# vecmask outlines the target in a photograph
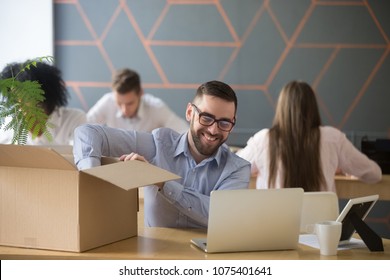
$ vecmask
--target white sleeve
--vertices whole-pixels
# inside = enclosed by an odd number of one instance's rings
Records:
[[[69,138],[69,145],[73,145],[74,141],[74,131],[77,127],[87,123],[87,118],[85,112],[81,111],[82,110],[78,111],[75,110],[71,118],[73,119],[71,120],[72,126],[70,127]]]
[[[109,97],[107,94],[100,99],[91,107],[87,113],[87,121],[90,123],[106,124],[107,120],[108,107],[110,106]]]
[[[357,149],[346,137],[343,133],[339,140],[339,167],[343,172],[347,173],[356,177],[362,181],[368,183],[375,183],[379,182],[382,178],[382,173],[379,165]]]
[[[268,143],[267,139],[268,129],[263,129],[251,136],[249,139],[245,147],[237,152],[236,154],[251,163],[251,173],[254,174],[259,174],[261,169],[258,165],[258,163],[262,162],[263,151],[262,147]]]
[[[13,134],[13,130],[4,130],[3,128],[1,129],[0,130],[0,144],[11,144],[12,142]]]
[[[159,109],[161,113],[162,122],[161,126],[170,128],[180,133],[182,133],[187,132],[189,128],[189,123],[188,125],[187,121],[182,118],[181,118],[174,112],[164,103],[164,105]],[[184,111],[183,114],[184,116]]]

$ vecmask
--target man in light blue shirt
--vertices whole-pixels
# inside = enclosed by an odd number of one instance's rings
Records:
[[[168,128],[158,128],[149,133],[125,130],[89,124],[78,127],[75,131],[74,150],[75,162],[79,169],[89,168],[100,165],[101,156],[111,156],[118,157],[122,160],[143,160],[181,176],[181,179],[153,186],[144,187],[145,226],[206,228],[208,224],[210,194],[212,190],[239,189],[247,188],[250,180],[250,164],[230,151],[225,142],[236,121],[237,100],[236,95],[231,87],[221,81],[211,81],[205,83],[198,88],[193,102],[187,105],[186,118],[190,123],[190,128],[188,132],[180,134]]]

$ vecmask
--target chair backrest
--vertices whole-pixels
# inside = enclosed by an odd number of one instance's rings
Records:
[[[306,233],[308,229],[307,226],[315,223],[321,221],[327,220],[331,220],[335,221],[339,215],[339,207],[337,194],[333,192],[305,192],[303,196],[303,201],[301,219],[300,233]]]

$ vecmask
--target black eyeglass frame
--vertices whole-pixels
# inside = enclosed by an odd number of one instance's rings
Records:
[[[191,106],[193,106],[198,114],[199,118],[199,123],[204,126],[210,126],[217,122],[217,125],[219,129],[225,132],[230,132],[233,128],[235,125],[235,119],[234,117],[234,121],[224,118],[222,119],[216,119],[214,115],[204,112],[200,111],[200,110],[195,104],[191,103]],[[223,123],[227,123],[231,124],[231,128],[227,130],[221,127],[220,124]],[[201,117],[205,117],[210,119],[210,121],[213,120],[211,123],[202,123],[202,119],[204,122],[204,118]]]

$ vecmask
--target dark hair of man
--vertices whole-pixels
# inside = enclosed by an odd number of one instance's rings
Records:
[[[46,63],[41,62],[37,62],[35,66],[31,65],[27,68],[24,68],[27,64],[31,63],[31,61],[27,61],[24,63],[12,63],[5,67],[3,71],[1,76],[4,78],[16,77],[17,81],[25,81],[27,80],[36,81],[40,84],[42,89],[44,92],[45,99],[41,104],[47,115],[49,115],[58,107],[66,106],[68,103],[69,92],[68,94],[65,84],[62,78],[60,70],[54,66]],[[20,72],[23,68],[25,70]]]
[[[319,191],[321,185],[325,182],[322,170],[320,152],[320,130],[321,120],[315,94],[312,88],[307,83],[299,81],[292,81],[281,90],[272,127],[269,132],[269,146],[270,166],[269,187],[275,187],[275,183],[278,170],[283,174],[282,187],[301,187],[306,191]]]
[[[197,90],[194,100],[201,98],[202,98],[203,95],[207,95],[217,97],[230,102],[234,102],[235,108],[235,114],[237,110],[237,99],[236,94],[232,88],[228,85],[220,81],[213,80],[205,83],[200,86]]]
[[[127,94],[128,92],[135,91],[137,95],[141,93],[141,81],[140,77],[138,73],[130,69],[126,68],[118,70],[113,76],[112,81],[112,87],[117,93],[122,94]]]

